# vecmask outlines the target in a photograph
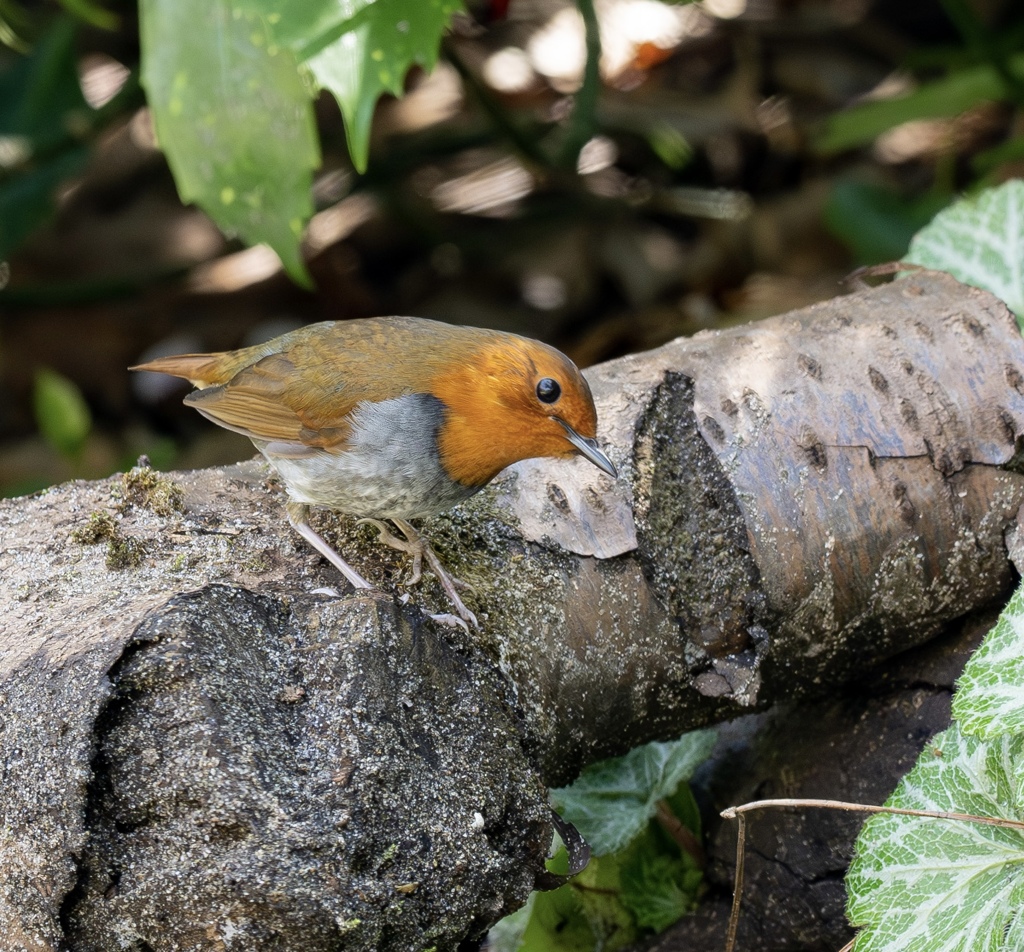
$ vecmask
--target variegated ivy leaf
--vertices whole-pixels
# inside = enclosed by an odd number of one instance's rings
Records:
[[[1017,316],[1019,322],[1024,321],[1024,181],[1012,180],[999,187],[986,190],[975,197],[961,200],[940,213],[914,237],[905,261],[948,272],[964,283],[989,290],[1004,301]]]
[[[861,928],[853,952],[1020,952],[1024,912],[1024,831],[960,820],[878,815],[864,825],[846,881],[850,922]],[[1024,737],[1003,735],[989,741],[962,734],[956,725],[934,738],[887,803],[895,807],[961,813],[1020,821],[1023,817],[1021,789],[1024,778]]]
[[[1024,584],[1013,596],[982,644],[969,660],[958,683],[958,690],[953,703],[953,713],[964,733],[977,734],[991,739],[1002,733],[1024,734]]]

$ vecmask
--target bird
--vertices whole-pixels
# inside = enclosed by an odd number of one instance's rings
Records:
[[[310,506],[346,513],[376,527],[381,542],[412,555],[411,583],[418,582],[425,559],[462,622],[478,623],[430,545],[410,522],[436,515],[473,496],[509,465],[528,458],[581,456],[615,479],[617,470],[597,442],[597,413],[588,383],[574,363],[553,346],[515,334],[412,317],[379,317],[312,323],[257,345],[221,352],[160,357],[129,369],[183,377],[196,387],[183,401],[215,424],[248,437],[281,478],[287,492],[286,515],[295,532],[337,568],[356,590],[373,587],[308,524]]]

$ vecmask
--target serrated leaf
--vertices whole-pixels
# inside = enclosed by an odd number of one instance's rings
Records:
[[[250,243],[266,242],[275,250],[294,279],[309,284],[299,249],[301,231],[312,212],[311,175],[320,160],[311,102],[291,49],[276,43],[262,18],[247,8],[220,0],[141,0],[140,11],[143,77],[160,142],[166,154],[182,200],[200,205],[225,232],[238,234]]]
[[[644,833],[637,837],[623,853],[617,854],[620,869],[621,901],[638,926],[658,932],[665,930],[680,918],[694,909],[703,879],[702,874],[695,864],[673,844],[671,849],[666,849],[648,826]]]
[[[375,0],[332,31],[344,30],[332,42],[315,52],[319,43],[312,44],[301,54],[319,86],[330,91],[336,97],[344,119],[351,156],[357,169],[364,172],[368,161],[370,130],[375,104],[382,92],[401,94],[406,73],[414,63],[431,70],[437,59],[441,37],[453,14],[462,8],[462,0]]]
[[[646,744],[621,757],[603,761],[586,768],[571,786],[550,791],[560,814],[577,828],[590,845],[595,856],[601,856],[621,849],[640,832],[656,811],[658,801],[674,793],[679,784],[690,777],[695,770],[708,756],[717,736],[712,729],[690,732],[674,742]]]
[[[995,626],[968,661],[958,682],[958,689],[953,701],[953,714],[964,733],[991,738],[1003,733],[1017,734],[1024,733],[1024,584],[1015,593],[1001,614]]]
[[[349,22],[366,7],[373,4],[376,0],[239,0],[245,8],[261,15],[271,27],[278,42],[285,43],[292,47],[301,60],[305,60],[337,39],[342,33],[356,25]]]
[[[1021,946],[1009,937],[1020,934],[1020,920],[1024,907],[1024,831],[955,820],[879,815],[864,825],[846,881],[850,922],[863,928],[856,941],[855,952],[1018,952]],[[1003,735],[990,741],[962,734],[955,725],[933,739],[887,803],[894,807],[954,812],[1016,820],[1022,819],[1020,779],[1024,776],[1024,737]]]
[[[961,200],[942,212],[915,236],[904,261],[948,272],[962,282],[988,290],[1003,300],[1018,317],[1018,322],[1024,321],[1024,181],[1012,180],[996,188],[985,190],[975,197]]]
[[[79,389],[71,380],[52,370],[42,368],[35,376],[33,395],[33,407],[37,425],[44,438],[61,453],[74,457],[81,451],[91,428],[91,413]]]

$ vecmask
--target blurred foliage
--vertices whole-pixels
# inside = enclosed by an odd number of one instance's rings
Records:
[[[942,0],[943,7],[962,37],[963,46],[938,48],[922,51],[914,58],[918,67],[925,70],[938,66],[946,75],[924,81],[916,89],[896,98],[869,101],[830,116],[816,138],[816,148],[827,154],[869,143],[882,133],[900,124],[922,119],[956,116],[983,102],[1004,101],[1020,106],[1024,105],[1024,11],[1019,10],[1015,22],[988,27],[966,0]]]
[[[841,178],[832,188],[825,209],[825,222],[828,229],[851,249],[858,264],[865,265],[898,260],[904,255],[915,233],[932,219],[935,214],[947,205],[950,196],[942,192],[930,191],[921,196],[905,196],[893,188],[882,184]]]
[[[71,380],[52,370],[44,368],[36,372],[33,401],[37,425],[44,438],[59,452],[71,458],[79,457],[89,435],[92,424],[91,413],[79,389]]]
[[[69,19],[60,19],[27,56],[18,59],[10,69],[0,75],[0,141],[4,160],[0,165],[0,259],[6,258],[49,214],[52,208],[51,196],[59,186],[84,166],[90,153],[80,134],[89,126],[88,108],[81,91],[73,57],[74,25]]]

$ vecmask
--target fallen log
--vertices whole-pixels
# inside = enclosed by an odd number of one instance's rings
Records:
[[[533,460],[512,468],[476,498],[424,526],[447,566],[476,588],[468,600],[482,622],[479,633],[446,628],[427,617],[445,606],[429,579],[400,599],[405,564],[350,521],[320,513],[317,525],[379,589],[338,596],[338,575],[293,536],[282,513],[282,493],[259,462],[163,477],[144,467],[95,483],[73,483],[0,505],[0,924],[0,949],[452,949],[524,900],[543,864],[551,830],[544,786],[568,782],[585,764],[635,745],[841,684],[1008,591],[1013,576],[1003,538],[1024,498],[1024,477],[1015,467],[1018,436],[1024,432],[1024,346],[1011,315],[995,297],[925,272],[754,325],[700,336],[595,368],[589,374],[602,420],[602,442],[623,475],[616,483],[585,465]]]

